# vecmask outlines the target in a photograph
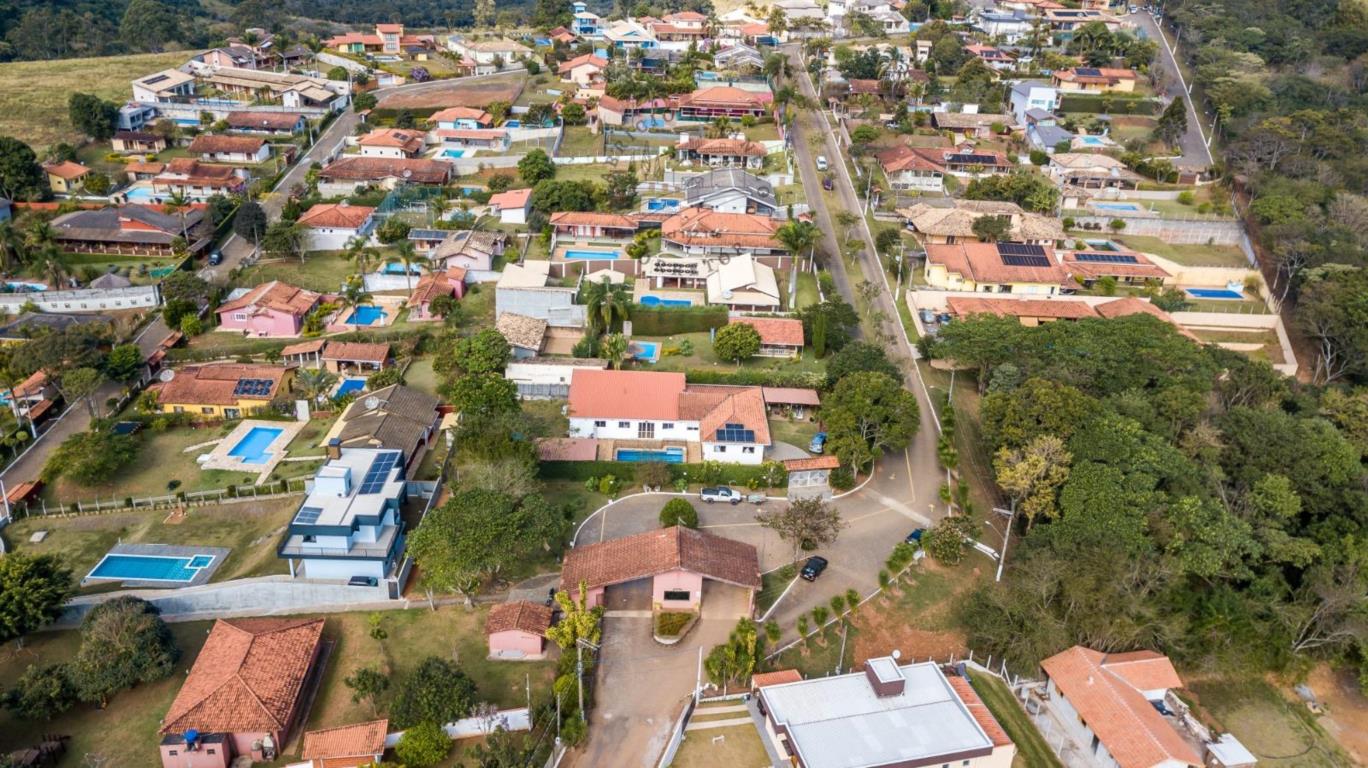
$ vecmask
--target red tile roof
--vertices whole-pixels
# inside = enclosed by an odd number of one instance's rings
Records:
[[[828,469],[833,470],[840,466],[839,458],[829,455],[816,457],[785,460],[782,462],[787,472]]]
[[[1202,761],[1196,750],[1159,714],[1138,689],[1112,667],[1107,654],[1080,646],[1075,646],[1041,662],[1042,667],[1059,690],[1106,748],[1121,768],[1147,768],[1168,761],[1175,761],[1181,765],[1202,766]],[[1172,682],[1178,679],[1166,657],[1160,657],[1169,668],[1160,674],[1150,671],[1139,673],[1149,682]],[[1122,665],[1135,662],[1130,653],[1122,656]]]
[[[713,246],[781,250],[784,246],[773,236],[780,226],[779,222],[767,216],[741,213],[725,213],[702,207],[695,207],[686,209],[664,221],[661,226],[662,239],[685,246],[700,247]]]
[[[321,359],[349,362],[365,362],[382,363],[389,358],[390,345],[385,343],[343,342],[328,341]]]
[[[456,106],[441,110],[428,117],[429,122],[435,124],[439,122],[453,122],[464,119],[473,120],[480,124],[492,124],[492,116],[484,110],[476,108]]]
[[[751,682],[752,690],[768,686],[797,682],[803,681],[801,674],[795,669],[785,669],[766,673],[756,673],[752,675]]]
[[[318,203],[314,205],[298,218],[298,223],[303,226],[312,228],[319,227],[341,229],[356,229],[361,227],[373,214],[376,209],[372,207],[350,205],[344,202],[335,204]]]
[[[764,108],[772,99],[758,93],[744,90],[731,86],[717,86],[698,90],[679,96],[676,101],[680,107],[710,108],[740,108],[749,109]]]
[[[464,281],[467,270],[463,267],[452,267],[442,272],[432,272],[425,274],[420,278],[408,300],[405,306],[414,307],[425,305],[435,298],[442,295],[451,296],[455,294],[457,284]]]
[[[421,151],[425,144],[425,133],[421,131],[392,128],[381,128],[372,131],[360,137],[357,141],[358,145],[363,146],[397,148],[407,153],[412,154]]]
[[[768,153],[763,144],[757,142],[728,138],[691,138],[677,144],[675,149],[694,152],[700,155],[713,155],[755,157],[765,157]]]
[[[793,405],[820,406],[820,399],[816,390],[803,388],[771,387],[762,387],[762,394],[767,404]]]
[[[542,636],[550,626],[553,612],[551,607],[526,601],[517,601],[493,606],[486,619],[485,630],[486,635],[507,631],[520,631]]]
[[[950,313],[957,317],[965,317],[976,314],[990,314],[1002,317],[1016,317],[1064,319],[1098,318],[1098,312],[1086,302],[1072,299],[1010,299],[969,296],[949,296],[947,302]]]
[[[181,733],[194,728],[204,733],[283,732],[290,723],[306,680],[316,658],[324,625],[324,619],[230,619],[217,621],[162,723],[159,733]]]
[[[291,131],[298,125],[302,115],[298,113],[265,113],[240,111],[231,113],[225,118],[229,128],[239,130]]]
[[[754,327],[760,335],[761,343],[766,345],[791,346],[801,348],[804,344],[803,324],[799,319],[790,318],[739,316],[730,319],[730,323],[745,324]]]
[[[250,308],[254,311],[270,310],[297,316],[305,315],[321,300],[321,294],[277,281],[272,281],[256,286],[238,298],[222,304],[216,311],[218,315]]]
[[[240,154],[255,155],[266,143],[265,139],[259,137],[202,134],[193,139],[187,150],[195,154]]]
[[[757,590],[761,583],[756,549],[751,545],[679,526],[675,526],[600,543],[573,548],[565,556],[561,580],[562,589],[576,589],[583,580],[590,589],[654,576],[676,570],[685,570],[715,580]]]
[[[501,210],[506,209],[526,208],[532,194],[532,188],[523,188],[525,189],[510,190],[491,196],[489,200],[490,205]]]
[[[764,398],[760,387],[713,385],[689,385],[680,398],[680,418],[686,420],[698,420],[700,424],[700,436],[703,441],[720,442],[718,431],[728,424],[738,424],[754,433],[754,442],[761,445],[769,445],[771,441]]]
[[[1053,246],[1042,246],[1048,264],[1044,266],[1019,266],[1008,264],[1000,256],[997,243],[957,243],[953,244],[927,244],[925,257],[930,264],[944,265],[948,272],[958,274],[977,283],[1027,283],[1060,284],[1067,278],[1067,272],[1056,262]]]
[[[571,381],[568,415],[572,417],[588,418],[643,419],[671,421],[679,418],[679,399],[686,386],[684,373],[667,372],[605,370],[577,370]]]
[[[592,226],[616,229],[624,229],[637,230],[637,222],[624,215],[619,214],[588,212],[556,212],[551,215],[549,221],[552,226]]]
[[[538,461],[591,461],[596,460],[599,440],[591,438],[570,438],[545,438],[537,441]]]
[[[175,371],[172,381],[155,384],[158,388],[158,402],[165,405],[219,405],[234,406],[244,401],[268,401],[278,394],[289,368],[260,364],[219,363],[184,367]],[[272,383],[266,394],[247,396],[234,394],[238,382],[244,379],[267,380]]]
[[[303,737],[301,760],[326,760],[332,758],[363,758],[367,761],[384,752],[388,723],[387,719],[306,732]]]
[[[70,161],[64,161],[56,163],[43,165],[44,171],[49,174],[69,181],[82,177],[90,172],[90,169],[78,163]]]
[[[574,69],[578,67],[587,65],[596,67],[600,69],[606,68],[608,64],[607,60],[592,53],[588,53],[563,62],[558,68],[558,74],[563,75],[568,74]]]
[[[403,179],[415,183],[435,184],[444,183],[450,178],[452,167],[450,163],[428,159],[413,159],[349,156],[338,160],[325,167],[320,173],[323,178],[350,181],[376,181],[389,178]]]
[[[1013,745],[1012,741],[991,713],[973,688],[969,680],[963,677],[947,675],[946,680],[964,704],[971,715],[995,747]]]
[[[305,354],[320,353],[328,342],[323,339],[316,339],[286,346],[280,350],[280,355],[283,357]]]

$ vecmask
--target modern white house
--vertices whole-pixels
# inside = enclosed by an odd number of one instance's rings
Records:
[[[771,443],[763,394],[760,387],[685,384],[684,373],[585,369],[574,371],[568,397],[569,436],[614,441],[614,457],[619,460],[652,460],[679,463],[697,455],[702,460],[751,465],[762,464],[766,447]]]
[[[393,572],[404,549],[404,526],[400,512],[406,496],[404,453],[400,450],[342,447],[339,441],[329,441],[327,461],[317,472],[298,512],[289,525],[277,551],[278,557],[288,560],[292,576],[314,579],[350,579],[358,576],[383,580]]]
[[[1059,90],[1046,82],[1027,80],[1013,85],[1010,91],[1010,104],[1012,113],[1019,125],[1027,125],[1027,113],[1035,108],[1052,113],[1060,106]]]

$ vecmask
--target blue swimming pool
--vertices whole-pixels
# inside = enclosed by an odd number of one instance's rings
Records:
[[[510,119],[511,120],[506,120],[503,127],[508,128],[518,128],[522,126],[520,120]]]
[[[440,158],[453,158],[457,159],[465,157],[468,150],[447,148],[443,150],[439,155]]]
[[[389,275],[405,275],[405,268],[402,262],[389,262],[384,265],[383,273]],[[421,275],[421,268],[416,265],[410,265],[407,272],[412,275]]]
[[[1093,202],[1089,205],[1096,209],[1114,211],[1137,211],[1142,210],[1140,205],[1133,203],[1115,203]]]
[[[340,398],[352,393],[362,391],[366,385],[366,380],[358,378],[348,378],[342,380],[333,397]]]
[[[1077,137],[1076,137],[1079,144],[1091,147],[1102,147],[1107,145],[1106,140],[1099,136],[1087,135],[1082,135]]]
[[[614,250],[600,250],[575,249],[564,251],[563,258],[567,260],[612,260],[622,258],[622,252]]]
[[[1204,299],[1227,300],[1242,300],[1244,297],[1242,293],[1236,290],[1224,289],[1189,288],[1184,291],[1194,298]]]
[[[648,117],[640,120],[637,124],[640,129],[647,130],[654,128],[662,128],[666,127],[666,122],[664,118],[656,117]]]
[[[638,304],[648,307],[688,307],[693,306],[693,301],[686,299],[678,299],[664,298],[648,294],[641,297]]]
[[[188,557],[106,554],[86,578],[97,579],[182,582],[188,583],[198,576],[199,572],[214,563],[214,557],[210,555],[197,555]]]
[[[651,198],[646,201],[648,211],[654,212],[675,211],[679,209],[681,202],[680,200],[671,198]]]
[[[647,462],[684,463],[685,449],[678,447],[671,447],[663,449],[653,450],[617,449],[615,455],[617,461],[626,462]]]
[[[364,325],[368,326],[373,324],[382,323],[386,316],[384,310],[376,306],[360,306],[355,309],[344,322],[353,325]]]
[[[147,203],[159,197],[153,193],[152,188],[144,186],[135,186],[121,192],[129,202],[140,203]]]
[[[268,461],[272,454],[266,450],[283,432],[282,428],[264,427],[252,427],[238,443],[229,450],[228,455],[240,459],[246,464],[264,464]]]
[[[632,341],[629,347],[629,351],[633,359],[644,361],[653,362],[658,359],[660,345],[658,342],[638,341]]]

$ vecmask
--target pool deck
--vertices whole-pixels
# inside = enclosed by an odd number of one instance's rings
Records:
[[[644,296],[654,296],[661,299],[688,300],[692,306],[698,307],[707,305],[706,294],[702,291],[695,291],[675,289],[655,289],[650,287],[649,280],[643,279],[635,281],[633,288],[633,302],[639,304]]]
[[[370,303],[362,306],[371,306],[378,307],[384,312],[384,316],[377,321],[369,324],[352,324],[344,321],[356,310],[352,308],[343,308],[327,320],[326,331],[330,333],[341,332],[348,332],[386,327],[396,322],[399,315],[407,301],[407,296],[375,295]]]
[[[622,260],[627,258],[625,250],[626,246],[631,244],[631,240],[614,240],[610,239],[579,241],[567,239],[559,239],[556,246],[551,255],[551,260],[555,262],[569,262],[573,263],[582,262],[596,263],[600,261]],[[604,256],[600,259],[568,258],[565,255],[567,251],[592,251],[603,252]]]
[[[266,482],[277,465],[286,455],[286,447],[306,425],[302,422],[271,421],[248,419],[243,421],[214,447],[199,464],[202,469],[215,469],[259,474],[255,484],[260,485]],[[259,427],[278,429],[283,431],[268,447],[272,457],[264,464],[250,464],[237,457],[228,454],[252,429]]]
[[[131,555],[169,557],[193,557],[199,555],[213,556],[214,560],[210,565],[200,569],[192,580],[184,582],[122,580],[121,586],[125,588],[145,588],[176,589],[191,586],[198,586],[208,582],[230,552],[229,548],[202,546],[155,544],[119,543],[110,549],[105,555]],[[82,577],[81,586],[106,583],[121,580],[113,579]]]

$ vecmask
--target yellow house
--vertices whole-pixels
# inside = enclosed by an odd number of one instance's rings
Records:
[[[52,192],[65,194],[73,192],[82,186],[84,179],[91,173],[90,169],[78,163],[70,161],[64,161],[42,165]]]
[[[1068,275],[1057,260],[1052,246],[1017,243],[974,243],[928,244],[926,250],[925,279],[930,286],[941,290],[1042,295],[1058,295]]]
[[[175,370],[170,380],[156,383],[158,404],[162,413],[190,413],[213,419],[236,419],[267,408],[275,397],[289,391],[294,368],[285,366],[229,363],[188,366]]]
[[[1136,91],[1137,73],[1131,69],[1083,67],[1076,67],[1068,69],[1057,70],[1052,74],[1053,86],[1063,92],[1089,92],[1094,93],[1117,92],[1128,93]]]

